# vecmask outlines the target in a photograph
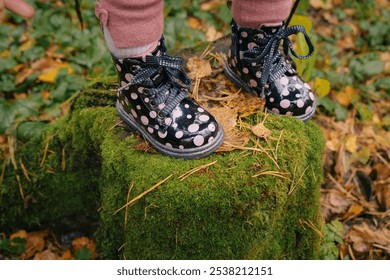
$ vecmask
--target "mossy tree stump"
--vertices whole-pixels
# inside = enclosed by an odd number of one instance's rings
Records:
[[[73,102],[70,113],[47,128],[44,134],[19,145],[15,160],[15,167],[9,160],[4,167],[5,175],[0,187],[0,231],[56,225],[79,226],[85,219],[99,222],[96,237],[102,258],[151,259],[311,259],[317,257],[320,238],[306,223],[318,226],[320,184],[322,177],[321,161],[323,148],[323,139],[320,129],[312,122],[306,123],[287,117],[269,116],[264,124],[276,135],[283,134],[279,139],[261,143],[278,151],[273,160],[264,153],[236,151],[217,153],[202,159],[189,161],[141,151],[133,148],[140,142],[136,136],[115,125],[116,117],[114,83],[97,83],[79,94]],[[117,211],[129,201],[168,177],[164,183],[126,208]],[[211,165],[183,179],[182,175],[188,171],[206,164]],[[266,171],[278,171],[283,176],[276,176]],[[248,117],[254,120],[262,116],[256,115]],[[279,168],[275,167],[275,158]],[[261,176],[253,177],[262,172]]]

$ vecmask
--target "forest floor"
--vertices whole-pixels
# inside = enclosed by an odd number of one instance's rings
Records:
[[[324,159],[324,180],[321,190],[321,213],[324,223],[318,231],[323,238],[321,249],[321,259],[390,259],[390,46],[390,6],[387,0],[351,1],[310,0],[301,2],[300,12],[312,26],[311,36],[317,46],[315,65],[307,77],[310,84],[317,89],[318,108],[314,120],[322,128],[326,143]],[[84,1],[82,8],[85,29],[69,30],[69,25],[79,26],[77,12],[62,0],[39,0],[36,4],[40,9],[34,20],[28,22],[11,15],[0,15],[0,36],[7,39],[0,42],[0,160],[5,163],[10,161],[18,142],[66,113],[69,108],[69,99],[81,88],[103,76],[114,74],[110,61],[93,14],[93,1]],[[177,6],[166,0],[166,37],[170,48],[184,48],[193,47],[203,40],[213,41],[229,31],[226,16],[229,12],[222,0],[198,1],[183,1]],[[13,233],[0,233],[0,258],[43,259],[72,259],[99,258],[93,240],[80,232],[57,234],[48,229],[31,232],[21,229]],[[194,84],[200,87],[192,92],[195,96],[217,80],[225,85],[225,98],[238,91],[223,75],[210,72]],[[222,57],[211,50],[201,60],[211,62]],[[183,31],[177,32],[176,18],[184,18]],[[45,28],[40,27],[46,20],[51,23]],[[0,169],[0,184],[4,175]],[[212,68],[216,72],[222,69]]]

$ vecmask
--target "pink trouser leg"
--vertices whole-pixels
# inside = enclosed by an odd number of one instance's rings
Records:
[[[288,16],[290,12],[292,5],[292,0],[272,0],[274,1],[266,0],[233,0],[232,10],[234,19],[239,26],[250,28],[258,28],[264,25],[280,25]]]
[[[102,25],[108,29],[116,48],[133,48],[141,46],[145,46],[159,40],[163,32],[164,19],[163,18],[163,10],[164,0],[99,0],[95,6],[95,11],[96,15],[100,20]]]

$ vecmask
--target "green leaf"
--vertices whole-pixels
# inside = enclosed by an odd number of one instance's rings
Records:
[[[3,99],[0,99],[0,135],[4,133],[12,124],[15,118],[17,111],[14,105],[7,102]]]
[[[91,258],[91,254],[87,248],[85,247],[83,247],[83,248],[77,251],[75,257],[76,260],[90,260]]]
[[[17,64],[17,63],[14,59],[6,58],[0,58],[0,72],[14,68]]]
[[[8,74],[2,74],[0,78],[0,92],[10,92],[14,91],[15,87],[15,79],[14,75]]]
[[[18,140],[23,141],[27,141],[34,138],[41,136],[44,130],[47,126],[47,123],[41,122],[23,122],[21,123],[20,123],[17,129],[17,136]]]
[[[339,103],[335,103],[335,111],[336,119],[340,121],[342,121],[346,120],[348,114],[348,110],[340,104]]]
[[[380,60],[375,60],[369,62],[364,65],[364,74],[368,76],[371,76],[382,73],[384,69],[384,62]]]

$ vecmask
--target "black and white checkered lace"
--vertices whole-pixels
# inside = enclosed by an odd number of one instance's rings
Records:
[[[282,76],[283,74],[292,69],[292,64],[287,60],[289,50],[293,56],[299,59],[307,59],[313,55],[314,51],[314,47],[310,39],[303,26],[299,25],[295,25],[287,27],[283,26],[279,28],[279,30],[270,36],[265,38],[256,37],[254,43],[262,47],[254,47],[253,49],[249,49],[243,52],[243,59],[253,64],[260,65],[262,66],[262,74],[260,80],[260,86],[264,87],[269,80],[274,81]],[[288,36],[300,34],[299,33],[303,34],[307,45],[309,49],[307,55],[303,56],[298,55],[294,50],[291,42]],[[283,41],[283,50],[284,56],[279,50],[280,42]]]
[[[160,104],[164,104],[163,108],[159,111],[159,117],[165,117],[171,113],[181,101],[188,96],[188,90],[192,84],[191,80],[185,72],[183,65],[183,59],[178,57],[172,57],[164,54],[160,56],[154,56],[152,55],[146,56],[146,61],[140,65],[140,67],[132,80],[118,89],[119,93],[120,92],[132,85],[137,85],[145,87],[144,94],[150,98],[152,107]]]

